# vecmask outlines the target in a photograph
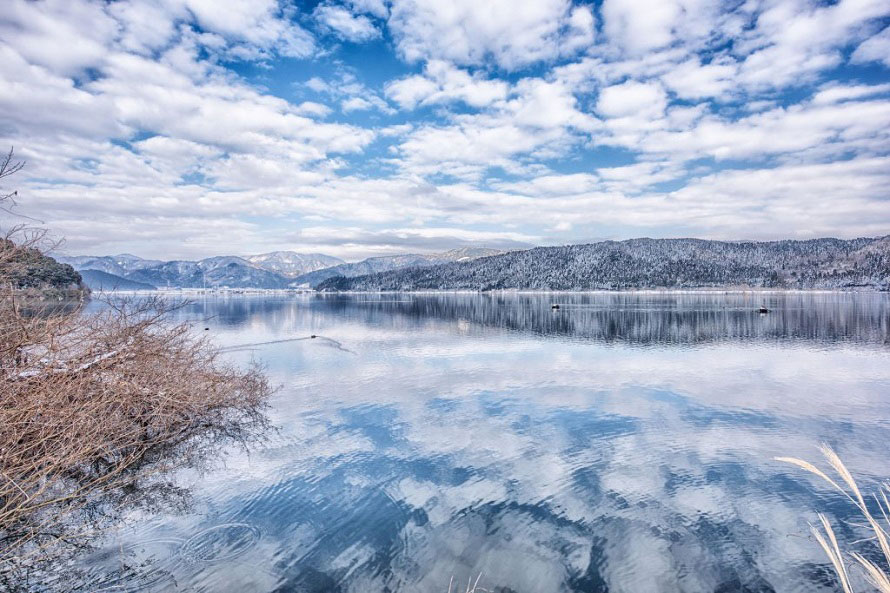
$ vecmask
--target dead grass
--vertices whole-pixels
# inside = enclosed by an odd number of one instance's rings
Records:
[[[489,593],[486,589],[479,587],[479,582],[482,576],[481,572],[474,581],[472,577],[468,578],[466,587],[463,593]],[[455,590],[454,576],[452,576],[449,582],[448,593],[461,593],[459,584]]]
[[[866,579],[879,593],[890,593],[890,579],[887,574],[890,563],[890,544],[888,544],[888,530],[890,530],[890,502],[887,497],[890,492],[890,484],[886,483],[882,484],[878,491],[870,497],[873,501],[873,507],[869,508],[872,500],[863,495],[854,478],[837,454],[828,445],[822,445],[821,451],[837,478],[833,478],[811,463],[797,458],[781,457],[775,459],[792,464],[818,476],[842,494],[856,507],[870,533],[869,541],[876,545],[884,560],[879,564],[869,559],[859,552],[843,552],[830,522],[824,514],[818,514],[819,525],[811,526],[812,534],[830,560],[844,593],[855,593],[850,571],[854,567],[862,570]]]

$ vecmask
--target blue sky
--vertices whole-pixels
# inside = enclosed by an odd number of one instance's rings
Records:
[[[564,0],[354,0],[295,3],[273,0],[217,0],[7,1],[0,12],[0,145],[14,146],[28,166],[14,181],[22,213],[40,218],[73,254],[133,253],[146,257],[187,258],[288,249],[323,252],[349,259],[403,252],[428,252],[469,245],[509,248],[647,236],[752,239],[872,236],[890,234],[890,4],[885,0],[746,0],[606,0],[589,4]]]

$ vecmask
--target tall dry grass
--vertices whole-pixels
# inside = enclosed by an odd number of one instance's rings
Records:
[[[471,576],[468,578],[466,587],[462,593],[488,593],[488,591],[478,585],[483,573],[479,573],[474,582]],[[453,575],[449,582],[448,593],[461,593],[459,584],[456,589]]]
[[[811,532],[830,560],[844,593],[854,593],[853,581],[851,577],[851,570],[856,567],[862,571],[867,581],[880,593],[890,593],[890,546],[888,534],[890,527],[890,502],[887,497],[890,492],[890,484],[884,482],[877,492],[869,498],[864,496],[852,475],[840,458],[829,446],[823,445],[820,450],[837,477],[833,478],[811,463],[797,458],[783,457],[775,458],[780,461],[792,464],[818,476],[837,490],[853,504],[861,515],[870,534],[868,541],[877,546],[882,562],[878,563],[868,558],[859,552],[846,552],[842,550],[830,521],[824,514],[818,514],[819,525],[811,526]],[[871,509],[869,503],[874,504]]]

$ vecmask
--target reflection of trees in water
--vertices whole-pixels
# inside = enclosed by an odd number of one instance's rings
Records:
[[[55,591],[69,593],[105,590],[128,590],[164,576],[163,569],[153,565],[155,558],[141,559],[134,557],[135,547],[117,549],[102,569],[84,567],[83,558],[101,544],[104,535],[121,526],[125,517],[139,511],[150,515],[186,512],[191,505],[191,491],[177,484],[177,472],[184,470],[203,472],[211,470],[220,458],[220,452],[225,446],[238,443],[245,447],[258,442],[268,425],[265,416],[257,415],[249,419],[244,417],[228,422],[215,422],[197,426],[183,433],[180,438],[147,450],[140,461],[114,477],[114,488],[98,490],[71,500],[60,516],[56,510],[48,517],[39,536],[17,551],[15,557],[0,570],[0,590],[16,593]],[[82,484],[103,479],[113,468],[96,465],[89,468],[80,468],[73,479]]]
[[[702,293],[589,293],[513,294],[505,293],[453,294],[388,294],[318,295],[307,298],[255,297],[214,298],[192,303],[187,310],[188,317],[205,315],[228,327],[259,325],[273,331],[300,325],[318,326],[346,319],[372,326],[389,327],[407,327],[447,320],[540,334],[636,344],[663,343],[689,344],[728,340],[801,340],[821,342],[850,342],[885,344],[890,340],[890,297],[879,293]],[[762,304],[771,311],[763,316],[757,311]],[[559,311],[550,309],[553,303],[560,303]]]
[[[213,296],[190,301],[179,313],[179,319],[199,319],[210,321],[222,327],[233,328],[242,327],[248,324],[258,326],[270,331],[276,331],[293,326],[299,317],[308,313],[300,309],[306,306],[306,301],[299,298],[276,296],[256,296],[252,295],[226,296]]]
[[[388,324],[387,318],[394,315],[403,321],[421,322],[425,319],[463,320],[480,325],[541,334],[640,344],[657,343],[691,344],[725,340],[768,340],[775,339],[886,344],[890,335],[890,301],[881,294],[770,293],[748,294],[677,293],[664,294],[615,293],[578,295],[560,294],[407,295],[403,300],[394,300],[390,294],[377,299],[367,295],[326,297],[329,310],[373,324]],[[771,309],[768,314],[757,313],[762,304]],[[551,303],[560,303],[560,310],[551,310]]]

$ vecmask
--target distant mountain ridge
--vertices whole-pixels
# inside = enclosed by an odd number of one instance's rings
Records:
[[[111,256],[61,256],[57,259],[84,273],[95,271],[112,276],[107,278],[96,274],[91,275],[92,281],[98,285],[114,284],[115,278],[140,284],[139,288],[124,288],[119,280],[116,286],[121,290],[142,289],[147,285],[163,288],[212,288],[216,287],[282,289],[296,287],[311,287],[328,278],[340,275],[358,275],[413,266],[423,266],[452,261],[465,261],[473,258],[502,252],[498,250],[468,247],[427,255],[410,254],[372,258],[349,264],[339,258],[319,253],[301,253],[289,251],[279,251],[242,257],[234,256],[217,256],[196,261],[182,260],[165,261],[141,258],[130,254],[122,254]]]
[[[469,261],[475,259],[504,253],[504,251],[495,249],[466,247],[433,254],[408,254],[389,256],[371,257],[356,263],[346,263],[304,274],[295,278],[296,283],[313,287],[327,279],[339,276],[352,277],[411,267],[426,267],[448,262]]]
[[[156,290],[156,287],[150,284],[130,280],[117,275],[94,269],[86,269],[79,272],[85,284],[93,291],[101,291],[108,292],[120,290],[125,291],[144,290]]]
[[[56,256],[57,261],[71,265],[77,270],[96,270],[122,277],[135,270],[163,263],[159,260],[148,260],[129,254],[121,254],[113,256]]]
[[[318,253],[310,253],[304,254],[291,251],[277,251],[273,252],[245,257],[247,261],[261,268],[289,277],[295,277],[318,270],[346,263],[340,258]]]
[[[744,241],[727,242],[696,239],[635,239],[553,247],[541,247],[466,261],[382,272],[359,276],[330,278],[317,285],[318,290],[390,291],[407,290],[487,290],[510,289],[551,290],[607,290],[661,288],[671,289],[748,287],[804,289],[839,289],[862,288],[890,291],[890,238],[886,237],[845,240],[829,238],[803,241],[789,240],[764,242]]]

